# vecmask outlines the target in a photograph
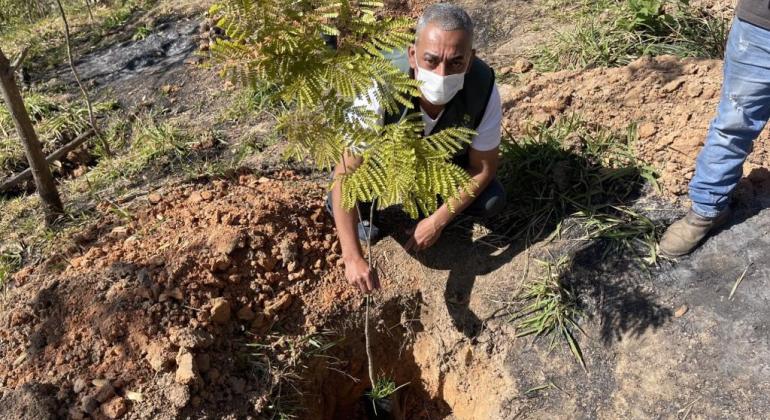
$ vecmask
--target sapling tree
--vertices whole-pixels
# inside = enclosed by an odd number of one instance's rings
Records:
[[[413,104],[413,98],[419,95],[419,84],[406,72],[394,64],[392,57],[404,52],[413,39],[413,20],[381,16],[382,3],[372,1],[330,0],[224,0],[209,11],[226,35],[210,47],[211,59],[236,86],[246,87],[271,85],[277,99],[284,103],[285,112],[278,116],[277,128],[288,142],[290,156],[300,159],[310,158],[321,170],[330,170],[348,156],[360,159],[361,163],[357,168],[347,170],[333,181],[341,183],[342,205],[349,210],[361,202],[374,202],[380,208],[399,204],[413,218],[435,212],[441,202],[450,204],[464,192],[470,192],[472,180],[466,171],[451,162],[453,155],[470,141],[473,131],[463,128],[451,128],[423,137],[424,125]],[[403,115],[398,122],[382,126],[379,117],[363,106],[353,106],[356,98],[374,98],[388,114]],[[370,378],[373,388],[384,381],[375,379],[370,365]],[[334,37],[335,45],[330,49],[324,37]]]
[[[357,202],[375,202],[381,208],[400,204],[411,217],[433,213],[441,202],[450,203],[464,191],[468,191],[472,181],[467,172],[451,162],[451,158],[471,137],[473,132],[463,128],[448,129],[423,138],[424,125],[413,107],[412,98],[419,94],[418,83],[392,63],[389,56],[405,49],[413,40],[411,19],[377,17],[383,4],[369,1],[331,0],[226,0],[210,10],[226,33],[226,38],[217,40],[211,48],[212,59],[237,86],[248,86],[269,83],[275,87],[276,96],[286,104],[287,111],[279,116],[277,127],[289,143],[289,155],[298,158],[309,158],[321,169],[331,169],[347,155],[362,158],[362,163],[357,169],[344,173],[336,182],[342,182],[343,206],[351,210]],[[387,113],[397,113],[400,104],[411,110],[398,123],[380,126],[376,115],[364,107],[353,107],[354,99],[368,96],[376,98]],[[337,48],[329,48],[323,40],[324,35],[337,37]]]

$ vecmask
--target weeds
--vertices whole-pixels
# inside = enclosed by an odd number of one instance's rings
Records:
[[[291,419],[296,418],[299,411],[301,393],[296,385],[300,379],[299,372],[307,367],[305,362],[318,357],[327,357],[326,353],[341,342],[333,338],[335,334],[329,330],[300,337],[291,338],[285,335],[267,335],[259,340],[244,344],[240,359],[245,368],[249,369],[257,382],[262,386],[265,412],[271,419]]]
[[[703,11],[692,8],[686,0],[638,0],[612,1],[605,0],[597,2],[586,2],[578,16],[574,30],[559,33],[553,41],[547,44],[533,56],[533,61],[540,71],[552,71],[565,69],[619,66],[627,64],[640,56],[670,54],[682,57],[722,58],[729,24],[724,18],[712,16]]]
[[[64,140],[68,138],[73,138],[87,130],[90,126],[88,119],[88,112],[85,107],[68,103],[58,96],[35,92],[29,92],[25,97],[25,104],[38,134],[45,151],[51,151],[57,140]],[[26,166],[22,147],[6,107],[0,107],[0,170],[19,170]],[[108,101],[95,104],[94,110],[98,115],[105,116],[119,107],[116,101]]]
[[[568,345],[571,352],[583,369],[587,370],[582,351],[575,337],[575,331],[583,332],[577,323],[577,319],[581,314],[575,294],[561,279],[570,262],[568,258],[562,257],[554,263],[539,261],[545,267],[545,274],[534,282],[527,283],[517,300],[526,306],[515,312],[511,318],[517,329],[516,337],[532,336],[536,339],[542,337],[550,337],[549,346],[553,350],[557,345],[559,339],[563,339]]]
[[[511,203],[497,220],[502,227],[500,233],[515,240],[523,240],[528,243],[550,236],[555,237],[562,233],[562,220],[572,217],[583,227],[585,240],[601,238],[627,245],[644,243],[650,258],[654,259],[654,242],[659,227],[628,205],[638,194],[646,180],[656,186],[654,168],[637,160],[633,149],[636,136],[634,127],[621,134],[585,123],[578,116],[573,115],[559,120],[549,127],[541,126],[534,128],[522,138],[504,142],[502,149],[503,159],[500,171],[500,178],[506,186]]]
[[[20,268],[22,264],[23,248],[20,244],[9,244],[7,245],[0,246],[0,289],[3,289],[10,276]]]

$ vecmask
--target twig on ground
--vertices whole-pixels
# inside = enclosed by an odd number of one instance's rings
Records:
[[[728,298],[728,300],[733,300],[734,294],[740,284],[744,279],[749,269],[753,264],[753,262],[752,262],[747,265],[747,266],[742,273],[737,279],[733,286]]]

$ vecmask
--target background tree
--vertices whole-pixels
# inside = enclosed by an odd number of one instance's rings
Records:
[[[0,48],[0,87],[20,138],[39,194],[42,200],[47,223],[52,224],[63,212],[63,206],[37,136],[25,107],[23,100],[15,80],[13,67]]]

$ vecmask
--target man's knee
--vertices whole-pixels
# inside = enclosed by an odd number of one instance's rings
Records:
[[[507,199],[505,190],[502,184],[497,179],[493,179],[487,187],[474,201],[466,210],[464,213],[471,216],[486,218],[494,216],[500,213],[505,207]]]

